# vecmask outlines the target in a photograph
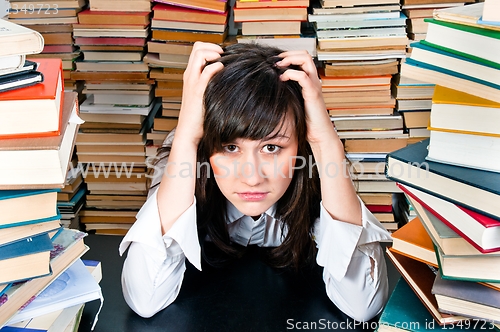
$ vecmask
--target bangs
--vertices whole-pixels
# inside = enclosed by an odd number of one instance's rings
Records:
[[[224,143],[231,142],[239,138],[254,140],[260,140],[274,136],[280,133],[289,112],[291,114],[292,125],[297,126],[297,112],[303,112],[303,101],[301,97],[301,89],[297,82],[293,81],[281,82],[280,77],[284,70],[273,65],[282,58],[275,56],[282,51],[273,49],[275,53],[269,54],[258,62],[255,58],[263,55],[250,52],[235,54],[224,54],[220,60],[225,66],[211,79],[206,89],[204,99],[205,114],[204,129],[204,140],[210,154],[221,151]]]

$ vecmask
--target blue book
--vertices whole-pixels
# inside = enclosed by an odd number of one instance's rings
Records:
[[[500,221],[500,177],[500,173],[498,173],[475,169],[434,162],[426,160],[430,140],[427,139],[387,154],[385,174],[388,179],[399,182],[477,212],[483,214]]]
[[[389,331],[393,332],[400,331],[405,332],[448,331],[451,329],[458,330],[499,332],[498,328],[492,324],[487,322],[466,320],[452,325],[438,325],[432,316],[417,296],[403,278],[400,278],[395,287],[379,319],[379,323],[376,331],[381,332]]]
[[[0,246],[0,271],[3,271],[0,275],[0,284],[5,283],[9,283],[50,274],[50,251],[54,248],[48,232],[40,235],[35,236],[20,240],[6,245]]]
[[[45,221],[55,220],[60,218],[57,209],[57,193],[60,189],[46,189],[44,190],[0,190],[0,211],[3,211],[0,215],[0,229],[5,228],[22,225],[33,224]]]

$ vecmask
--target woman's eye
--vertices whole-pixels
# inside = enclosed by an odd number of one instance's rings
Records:
[[[229,152],[236,152],[237,150],[237,146],[235,145],[228,145],[224,146],[224,151]]]
[[[270,144],[263,146],[263,151],[266,153],[277,153],[281,148],[279,146],[271,144]]]

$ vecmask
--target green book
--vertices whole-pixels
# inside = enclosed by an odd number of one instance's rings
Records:
[[[469,320],[462,321],[452,325],[451,324],[440,326],[435,320],[417,296],[403,278],[400,278],[395,287],[383,311],[382,311],[376,331],[381,332],[394,332],[399,331],[404,332],[408,331],[412,332],[437,331],[448,331],[453,328],[454,330],[481,331],[485,331],[498,332],[499,330],[496,326],[490,323],[481,321]]]
[[[475,57],[481,59],[498,64],[500,64],[500,31],[485,29],[459,24],[431,19],[423,20],[428,23],[428,27],[425,39],[425,41],[436,47],[440,47],[450,52],[471,58]]]
[[[436,24],[455,29],[484,36],[497,39],[500,39],[500,31],[493,30],[482,28],[461,24],[455,23],[429,18],[425,18],[424,21],[429,23]]]

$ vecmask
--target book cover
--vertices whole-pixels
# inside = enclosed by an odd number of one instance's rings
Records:
[[[13,324],[33,317],[37,317],[53,311],[99,299],[103,301],[101,289],[97,282],[87,269],[82,261],[78,259],[32,301],[12,318],[7,324]]]
[[[414,292],[404,279],[400,278],[391,294],[387,303],[379,319],[379,323],[376,331],[382,332],[409,331],[414,332],[447,331],[453,327],[458,329],[461,325],[464,330],[473,331],[483,331],[486,329],[497,332],[498,328],[491,324],[486,322],[478,324],[474,324],[474,322],[466,321],[462,324],[458,323],[452,326],[448,325],[439,326]]]
[[[500,207],[497,203],[500,195],[500,174],[491,172],[432,162],[426,160],[429,138],[396,151],[387,154],[385,171],[387,178],[427,193],[485,215],[496,220],[500,220]]]
[[[439,325],[454,323],[468,318],[458,315],[448,314],[439,312],[438,303],[432,292],[432,288],[436,277],[436,271],[432,269],[426,264],[397,253],[390,248],[386,248],[386,253],[399,272],[404,278],[408,284],[426,307]]]
[[[441,221],[466,240],[477,249],[483,253],[500,251],[500,223],[496,220],[470,210],[447,201],[438,197],[419,190],[414,188],[398,184],[399,188],[414,199]]]
[[[44,233],[23,239],[7,244],[0,246],[0,269],[2,273],[0,276],[0,283],[10,283],[50,274],[50,267],[49,263],[50,255],[50,251],[54,248],[48,233]]]
[[[465,281],[443,279],[439,274],[436,274],[431,293],[435,295],[440,311],[445,312],[462,315],[470,318],[483,320],[500,324],[500,292],[491,288],[485,286],[478,283]]]
[[[63,228],[52,239],[52,243],[54,248],[51,252],[51,257],[50,262],[52,270],[52,274],[43,277],[31,279],[24,282],[14,284],[3,294],[0,297],[0,326],[4,326],[15,314],[32,300],[63,272],[67,268],[87,251],[88,247],[84,244],[83,239],[87,234],[76,230]]]
[[[40,58],[35,61],[39,64],[36,70],[43,75],[43,81],[29,87],[7,91],[0,94],[0,138],[12,138],[34,136],[54,136],[60,133],[62,122],[62,114],[61,110],[63,103],[63,93],[64,87],[62,71],[62,59],[44,59]],[[11,114],[13,109],[16,110],[15,114]]]
[[[27,27],[2,19],[0,22],[0,44],[5,45],[10,45],[7,47],[2,47],[0,50],[0,56],[6,56],[24,54],[34,54],[39,53],[43,50],[44,40],[40,33]]]

